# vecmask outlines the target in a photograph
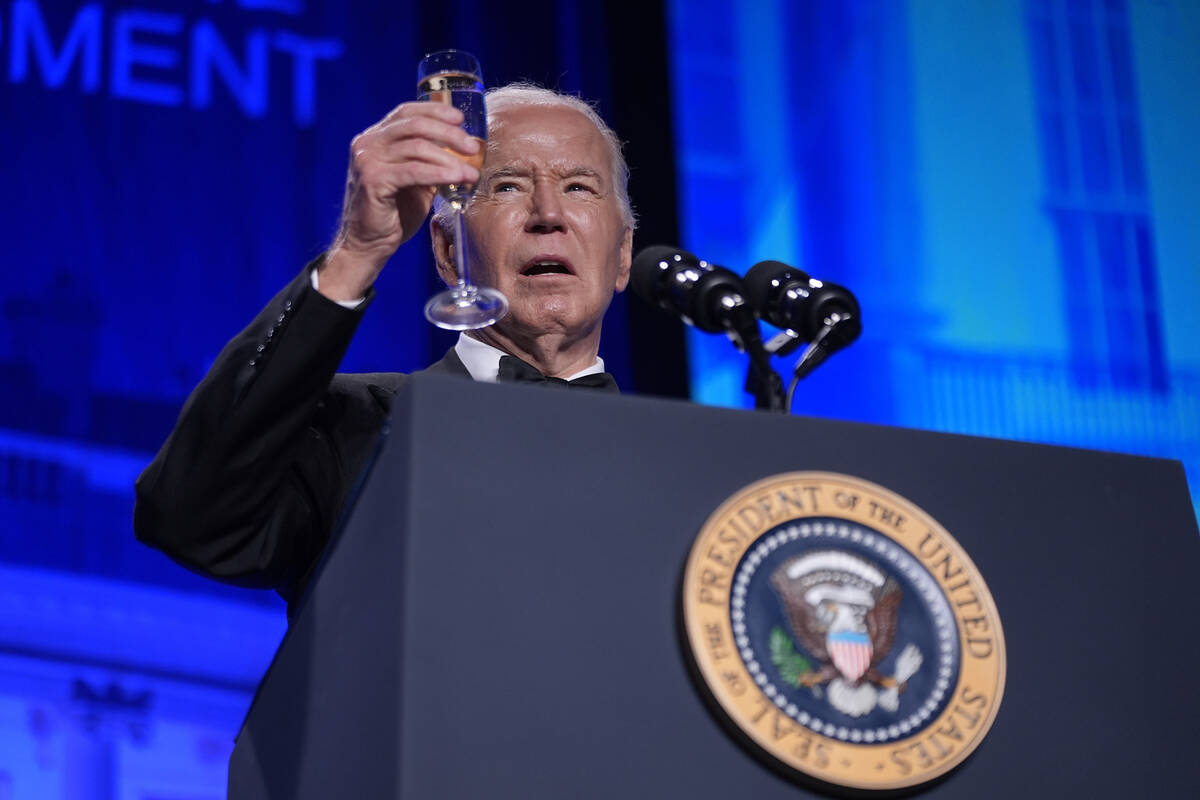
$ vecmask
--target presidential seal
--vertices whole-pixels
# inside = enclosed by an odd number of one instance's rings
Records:
[[[833,473],[796,472],[761,480],[726,500],[705,523],[693,545],[684,573],[682,615],[685,634],[701,680],[728,721],[755,747],[789,770],[841,788],[886,790],[912,787],[941,776],[961,763],[982,742],[999,708],[1005,680],[1005,646],[998,612],[981,575],[961,547],[941,525],[903,497],[863,480]]]

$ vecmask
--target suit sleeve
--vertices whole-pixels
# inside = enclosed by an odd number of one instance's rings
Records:
[[[368,401],[330,391],[331,382],[372,294],[356,309],[346,309],[311,289],[310,266],[270,302],[251,324],[224,347],[207,376],[188,397],[173,432],[136,483],[135,532],[140,540],[165,552],[178,562],[205,575],[241,585],[276,589],[290,602],[324,546],[356,472],[328,421],[346,416],[345,404]],[[383,422],[378,405],[361,410]]]

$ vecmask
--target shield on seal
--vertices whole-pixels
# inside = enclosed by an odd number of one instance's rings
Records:
[[[866,633],[850,631],[829,632],[827,639],[828,652],[834,664],[849,683],[854,684],[859,680],[869,667],[873,653],[871,641]]]

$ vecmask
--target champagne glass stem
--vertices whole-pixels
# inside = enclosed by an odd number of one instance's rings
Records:
[[[458,278],[458,284],[460,291],[464,290],[470,283],[467,264],[468,260],[465,253],[466,245],[462,220],[463,210],[461,201],[455,200],[454,204],[455,236],[455,255]]]

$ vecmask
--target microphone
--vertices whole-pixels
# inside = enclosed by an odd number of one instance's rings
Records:
[[[763,261],[754,265],[745,276],[747,298],[763,319],[776,327],[795,331],[804,342],[813,341],[827,325],[837,325],[843,347],[856,339],[861,332],[861,314],[858,302],[849,290],[839,285],[811,278],[808,274],[796,268],[778,261]]]
[[[800,341],[811,343],[795,367],[796,379],[806,377],[829,356],[853,342],[861,333],[862,328],[860,307],[854,295],[845,287],[813,278],[801,270],[778,261],[764,261],[756,264],[746,273],[745,283],[748,299],[762,318],[771,324],[795,334]]]
[[[783,411],[784,394],[781,377],[771,368],[769,357],[763,346],[757,316],[746,300],[746,288],[739,276],[726,268],[706,262],[677,247],[657,245],[642,249],[633,259],[630,282],[634,293],[652,305],[681,316],[688,324],[710,333],[726,333],[736,346],[748,355],[751,364],[744,387],[756,397],[756,408]]]
[[[634,293],[650,304],[679,315],[689,324],[709,333],[730,332],[736,334],[743,345],[759,338],[755,315],[746,301],[746,289],[740,277],[726,268],[703,261],[690,252],[672,246],[654,245],[642,249],[635,257],[632,264],[630,283]]]

